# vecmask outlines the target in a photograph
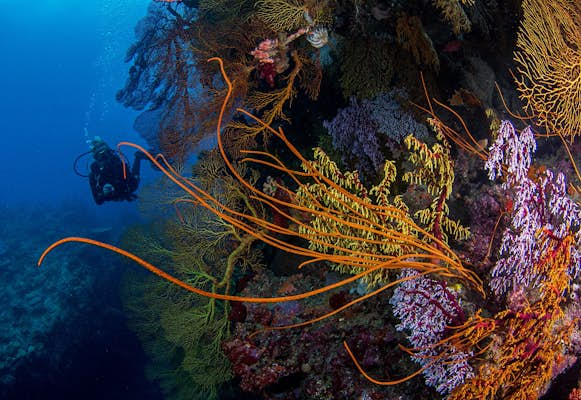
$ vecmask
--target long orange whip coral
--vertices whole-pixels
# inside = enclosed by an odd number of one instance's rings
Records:
[[[367,271],[336,283],[322,287],[318,289],[300,294],[281,297],[264,298],[256,297],[245,297],[221,294],[209,292],[192,286],[167,273],[135,255],[129,252],[112,245],[95,240],[81,237],[67,237],[55,242],[45,249],[38,261],[39,268],[47,255],[57,247],[63,244],[73,242],[89,244],[109,250],[126,257],[137,263],[151,272],[188,291],[204,296],[220,300],[252,302],[257,303],[274,303],[298,300],[313,296],[333,289],[354,281],[374,271]]]
[[[221,108],[216,129],[219,149],[224,160],[230,171],[240,183],[249,189],[253,194],[251,198],[279,211],[295,224],[306,226],[305,223],[280,210],[283,206],[307,213],[317,212],[336,222],[357,229],[363,229],[385,238],[381,241],[356,237],[343,237],[351,240],[371,244],[379,244],[388,242],[404,244],[419,250],[399,257],[361,252],[352,252],[347,255],[329,254],[291,244],[275,235],[299,236],[312,242],[320,241],[318,237],[342,235],[338,232],[332,233],[318,231],[314,234],[300,234],[288,228],[284,228],[260,218],[237,211],[220,204],[216,199],[189,180],[178,174],[161,155],[153,156],[140,146],[127,142],[122,142],[117,146],[131,146],[141,151],[171,180],[193,198],[193,202],[209,210],[227,222],[266,243],[282,250],[311,258],[306,262],[326,261],[363,268],[363,272],[333,284],[298,295],[268,298],[236,296],[209,292],[193,287],[136,256],[117,247],[90,239],[75,237],[65,238],[54,243],[43,252],[38,262],[39,267],[48,253],[62,244],[70,242],[81,242],[104,248],[129,258],[155,274],[191,292],[216,299],[238,301],[270,303],[302,299],[328,291],[358,279],[381,269],[414,268],[427,273],[437,272],[442,276],[457,278],[470,282],[477,291],[483,293],[480,279],[472,272],[463,268],[455,254],[443,243],[416,225],[400,210],[394,207],[379,206],[363,202],[354,195],[318,172],[312,166],[287,139],[282,130],[275,130],[245,110],[237,109],[262,125],[273,134],[282,140],[292,153],[306,166],[307,172],[289,170],[279,159],[268,153],[253,151],[245,151],[249,155],[269,157],[273,162],[247,157],[243,162],[255,162],[275,168],[288,174],[297,184],[302,185],[299,177],[309,177],[334,189],[344,197],[385,217],[405,219],[418,232],[438,246],[433,246],[414,237],[392,230],[387,231],[379,224],[372,222],[362,213],[352,207],[348,207],[353,214],[349,221],[341,218],[337,211],[322,206],[316,198],[312,197],[313,202],[319,207],[317,211],[270,196],[257,189],[242,177],[229,160],[224,149],[221,136],[221,125],[226,108],[232,92],[232,85],[225,72],[221,59],[213,58],[208,61],[217,61],[227,86],[227,93]],[[331,249],[348,253],[348,249],[335,245],[326,245]],[[433,263],[447,263],[448,267]],[[345,204],[343,199],[336,199]]]
[[[268,195],[257,189],[240,174],[226,155],[221,136],[221,123],[232,92],[232,85],[226,73],[221,59],[213,58],[208,61],[217,61],[227,86],[227,93],[221,107],[216,130],[219,151],[230,172],[251,194],[249,198],[275,210],[297,226],[309,229],[311,233],[295,231],[225,206],[211,195],[177,172],[162,155],[153,156],[140,146],[129,142],[120,142],[117,147],[130,146],[144,153],[152,163],[173,182],[193,198],[179,200],[204,207],[229,224],[280,250],[308,257],[299,267],[315,262],[322,261],[358,267],[363,271],[333,284],[300,294],[278,297],[245,297],[206,291],[188,284],[129,252],[106,243],[82,237],[68,237],[55,242],[43,252],[38,261],[39,267],[51,251],[63,244],[73,242],[84,243],[107,249],[130,259],[151,272],[184,289],[202,296],[220,300],[261,303],[274,303],[304,299],[329,291],[384,269],[414,268],[419,272],[415,275],[391,282],[346,304],[338,309],[313,319],[292,325],[268,328],[264,330],[293,328],[307,325],[325,319],[402,281],[429,274],[458,279],[470,283],[475,290],[484,295],[481,281],[475,273],[464,268],[456,255],[443,241],[416,225],[406,213],[396,207],[372,204],[361,199],[323,174],[292,145],[281,129],[277,130],[245,110],[237,109],[282,141],[303,166],[305,172],[288,169],[283,162],[270,153],[250,150],[242,151],[247,157],[240,162],[254,163],[269,167],[286,174],[300,187],[304,187],[301,178],[309,178],[342,206],[343,211],[325,207],[313,193],[306,191],[308,197],[316,209],[306,207]],[[368,245],[396,244],[409,249],[417,249],[397,256],[353,250],[345,246],[326,242],[321,238],[333,237]],[[330,232],[311,226],[292,215],[287,209],[322,216],[333,222],[370,235],[355,236],[341,233],[337,230]],[[343,254],[331,254],[294,245],[280,238],[279,235],[300,237],[316,244],[323,244],[325,249]],[[382,225],[380,221],[403,221],[425,240],[403,233]],[[345,342],[345,348],[357,367],[366,378],[378,384],[397,384],[421,373],[427,366],[404,378],[393,381],[383,382],[373,379],[363,371]],[[378,218],[370,219],[371,212]],[[349,212],[348,218],[341,213]]]

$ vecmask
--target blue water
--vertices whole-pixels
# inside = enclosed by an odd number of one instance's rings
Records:
[[[143,370],[144,356],[136,337],[126,326],[119,294],[122,271],[127,267],[119,258],[95,249],[78,246],[62,247],[40,271],[35,265],[38,254],[51,242],[67,235],[84,235],[115,242],[124,228],[139,220],[136,203],[110,203],[100,206],[94,204],[87,180],[75,174],[72,167],[74,159],[88,149],[86,140],[98,134],[112,146],[122,139],[144,144],[132,127],[136,113],[116,103],[114,94],[123,86],[129,66],[123,61],[126,50],[134,39],[133,28],[146,11],[151,0],[54,0],[14,1],[0,0],[0,146],[2,157],[0,164],[0,299],[4,305],[0,313],[0,397],[27,399],[77,398],[104,399],[156,399],[159,395],[157,388],[146,381]],[[143,164],[142,177],[145,182],[154,178],[156,174]],[[81,172],[86,171],[89,159],[79,162]]]
[[[121,140],[141,141],[132,128],[134,113],[117,104],[114,95],[122,87],[128,67],[123,61],[126,49],[133,39],[133,28],[138,19],[145,14],[149,0],[92,0],[88,1],[66,0],[40,0],[32,2],[23,2],[0,0],[0,143],[3,159],[0,165],[0,183],[10,191],[0,191],[0,203],[58,203],[64,199],[72,199],[82,203],[93,204],[86,181],[74,174],[71,166],[75,156],[87,150],[86,136],[99,135],[112,145]]]

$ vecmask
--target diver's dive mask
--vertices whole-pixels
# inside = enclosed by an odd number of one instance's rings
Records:
[[[95,159],[99,161],[103,159],[107,153],[108,152],[112,150],[109,147],[99,136],[95,136],[93,140],[91,141],[90,146],[92,152]]]

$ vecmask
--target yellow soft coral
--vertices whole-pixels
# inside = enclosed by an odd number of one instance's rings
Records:
[[[415,215],[434,235],[443,241],[447,241],[447,233],[451,233],[457,241],[465,239],[469,236],[469,230],[461,225],[459,221],[451,220],[448,216],[449,211],[447,201],[451,195],[454,178],[453,162],[451,158],[449,145],[444,136],[439,130],[439,126],[436,122],[432,121],[437,132],[438,143],[434,144],[431,148],[411,135],[405,137],[405,144],[411,152],[409,159],[417,168],[403,175],[403,180],[410,183],[424,185],[434,200],[428,208],[418,211]]]

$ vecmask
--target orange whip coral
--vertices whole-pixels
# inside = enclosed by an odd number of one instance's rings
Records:
[[[232,175],[253,194],[249,197],[281,214],[296,226],[310,228],[306,231],[299,232],[238,211],[227,207],[189,180],[179,174],[162,155],[153,156],[136,144],[121,141],[118,146],[131,146],[141,151],[174,183],[192,197],[191,202],[205,208],[232,225],[262,241],[281,250],[310,258],[297,267],[320,261],[324,261],[358,268],[361,272],[333,284],[300,294],[276,297],[246,297],[206,291],[188,284],[129,252],[109,244],[82,237],[67,237],[52,244],[43,252],[38,261],[39,267],[49,253],[62,244],[73,242],[86,243],[112,251],[130,259],[155,274],[188,291],[214,299],[258,303],[275,303],[302,299],[326,292],[380,271],[407,268],[414,268],[417,274],[384,284],[380,288],[360,297],[329,313],[302,323],[266,329],[284,329],[308,325],[336,314],[351,306],[403,281],[430,274],[456,279],[469,283],[477,292],[484,295],[481,281],[475,273],[464,268],[458,258],[447,244],[415,224],[405,212],[393,206],[376,205],[359,198],[324,175],[289,142],[282,130],[276,130],[243,109],[237,110],[253,119],[285,144],[294,156],[302,163],[304,171],[296,171],[287,168],[284,163],[270,153],[246,150],[241,153],[249,156],[240,162],[253,162],[286,173],[300,188],[306,185],[301,179],[308,178],[320,185],[351,214],[348,219],[337,210],[325,206],[309,191],[310,200],[316,205],[315,209],[295,204],[289,200],[282,200],[269,195],[256,188],[241,176],[226,155],[221,136],[221,124],[232,90],[232,85],[225,72],[221,58],[213,58],[208,61],[217,61],[228,90],[221,109],[216,130],[219,151]],[[350,227],[356,232],[366,232],[374,234],[363,237],[336,232],[328,232],[321,228],[313,227],[294,217],[287,209],[322,216],[335,223]],[[354,243],[380,245],[388,243],[395,243],[408,250],[399,255],[376,254],[359,250],[355,251],[346,245],[326,242],[322,239],[336,236]],[[424,240],[382,225],[381,220],[405,221]],[[315,250],[296,245],[284,240],[281,236],[298,237],[323,246],[323,250]],[[388,384],[395,384],[417,375],[421,370],[412,375]],[[358,366],[346,343],[345,347]],[[370,219],[371,212],[380,218]],[[368,375],[363,372],[364,376],[373,381]],[[252,158],[261,156],[267,159]]]

